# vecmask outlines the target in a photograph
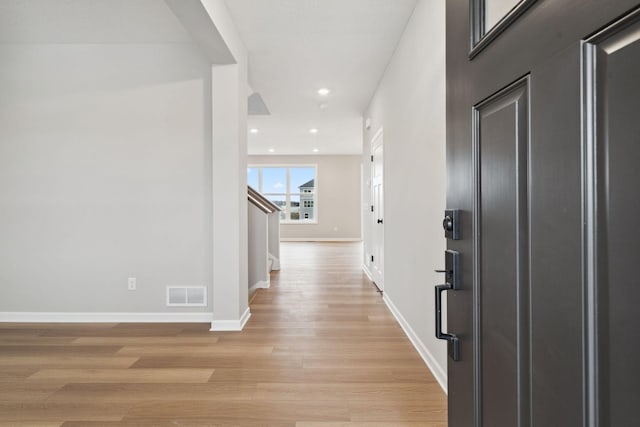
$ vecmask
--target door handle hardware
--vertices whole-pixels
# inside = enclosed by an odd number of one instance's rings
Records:
[[[459,209],[446,209],[445,212],[445,216],[442,223],[445,234],[445,238],[455,240],[459,240],[460,238]]]
[[[447,215],[443,220],[443,229],[446,231],[452,232],[453,230],[453,220],[451,216]]]
[[[383,219],[378,219],[377,222],[379,224],[383,224]]]
[[[435,286],[435,304],[436,308],[435,313],[435,334],[437,339],[447,340],[448,344],[449,355],[455,361],[460,360],[460,346],[459,339],[456,335],[442,332],[442,292],[450,290],[456,290],[460,289],[459,260],[460,256],[459,252],[451,250],[445,250],[445,268],[440,270],[435,270],[436,272],[445,274],[445,284]]]
[[[435,314],[435,319],[436,323],[435,330],[436,339],[446,340],[448,343],[449,356],[452,357],[453,361],[460,361],[460,346],[459,339],[456,335],[442,332],[442,292],[454,289],[450,283],[448,283],[435,286],[435,303],[436,307]]]
[[[433,270],[437,273],[445,273],[445,282],[451,284],[453,290],[457,290],[460,288],[459,277],[459,252],[451,250],[445,250],[445,269],[441,269]]]

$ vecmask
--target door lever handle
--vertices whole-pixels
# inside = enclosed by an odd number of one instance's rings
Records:
[[[445,250],[445,269],[438,269],[434,272],[445,274],[445,284],[435,286],[435,335],[437,339],[445,340],[448,342],[449,354],[455,362],[460,360],[460,345],[459,338],[453,334],[442,332],[442,292],[450,290],[460,290],[459,261],[460,254],[452,250]]]
[[[460,360],[460,346],[459,339],[456,335],[442,332],[442,292],[452,290],[453,286],[449,283],[448,283],[435,286],[435,304],[436,308],[435,313],[435,334],[437,339],[446,340],[448,343],[450,356],[451,356],[455,362]]]
[[[439,269],[433,270],[437,273],[445,273],[445,282],[450,284],[453,290],[457,290],[460,288],[459,269],[459,253],[455,251],[451,250],[445,250],[445,269]]]
[[[377,222],[379,224],[383,224],[383,219],[378,219]]]

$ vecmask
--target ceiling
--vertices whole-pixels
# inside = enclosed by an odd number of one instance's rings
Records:
[[[257,129],[258,133],[249,133],[249,154],[298,154],[326,154],[360,154],[362,149],[362,116],[383,74],[416,4],[416,0],[226,0],[227,6],[249,52],[249,72],[251,88],[260,94],[269,110],[271,115],[249,117],[249,128]],[[321,88],[331,89],[329,96],[323,97],[316,92]],[[308,131],[313,128],[319,130],[314,135]]]
[[[99,43],[192,43],[192,38],[164,1],[153,0],[0,0],[0,43],[58,43],[67,44],[80,43],[84,44]]]
[[[249,129],[256,128],[260,132],[249,135],[249,154],[309,154],[342,154],[360,154],[362,147],[362,115],[378,84],[418,0],[226,0],[227,6],[249,52],[250,87],[261,96],[271,115],[249,116]],[[192,37],[163,0],[0,0],[0,43],[193,43]],[[316,94],[320,87],[330,88],[331,92],[326,98]],[[313,128],[319,130],[315,135],[308,131]]]

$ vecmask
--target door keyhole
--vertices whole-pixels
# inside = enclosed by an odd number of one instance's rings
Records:
[[[443,221],[443,227],[445,231],[449,231],[449,232],[453,231],[453,220],[450,216],[446,216]]]

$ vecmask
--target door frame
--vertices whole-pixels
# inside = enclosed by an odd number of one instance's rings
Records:
[[[378,236],[376,229],[378,227],[376,215],[378,209],[374,203],[375,198],[374,195],[375,190],[374,181],[374,147],[379,145],[382,149],[381,170],[382,168],[381,179],[381,185],[383,194],[381,208],[384,217],[384,170],[384,130],[381,126],[375,133],[371,139],[370,144],[370,153],[371,159],[370,178],[371,182],[370,189],[370,199],[371,205],[375,208],[370,212],[371,236],[371,257],[373,253],[374,244],[379,244],[380,254],[376,263],[381,267],[378,274],[373,267],[373,263],[370,259],[371,264],[370,273],[373,280],[380,291],[384,291],[384,248],[385,228],[383,223],[380,232],[381,243],[375,241]]]

